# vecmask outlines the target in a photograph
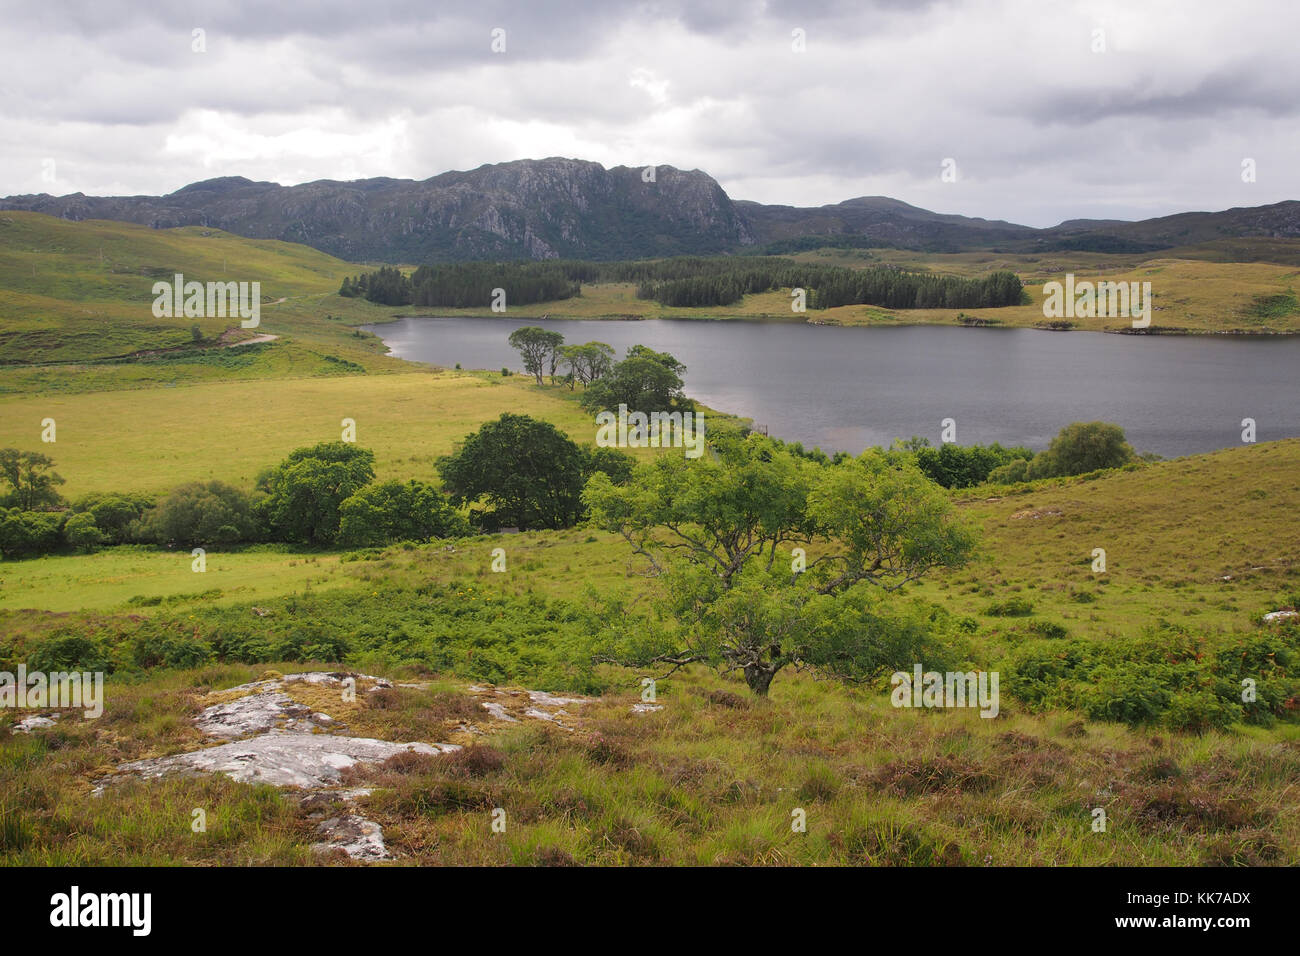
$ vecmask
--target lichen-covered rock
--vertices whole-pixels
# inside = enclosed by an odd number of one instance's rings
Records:
[[[356,814],[345,814],[322,821],[317,827],[316,833],[322,837],[321,841],[313,844],[311,848],[314,852],[323,853],[342,851],[352,858],[367,861],[379,861],[391,858],[383,839],[382,829],[379,825]]]
[[[342,770],[359,763],[379,763],[397,754],[408,751],[433,755],[461,749],[455,744],[397,743],[369,738],[358,738],[327,734],[312,734],[290,731],[271,731],[245,739],[178,755],[137,761],[123,765],[120,771],[151,779],[179,773],[211,772],[224,774],[240,782],[307,789],[325,788],[339,784]]]
[[[47,715],[34,715],[18,721],[10,731],[15,734],[22,733],[30,733],[35,730],[48,728],[54,726],[58,716],[56,713]]]

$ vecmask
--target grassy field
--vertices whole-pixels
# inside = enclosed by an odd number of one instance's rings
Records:
[[[40,451],[55,459],[59,473],[68,481],[63,494],[73,497],[94,490],[161,491],[186,481],[218,479],[250,488],[257,474],[297,447],[339,439],[343,418],[354,419],[358,444],[375,450],[378,477],[436,480],[434,461],[484,422],[525,407],[590,445],[595,439],[594,419],[561,389],[538,388],[526,377],[412,371],[403,373],[196,384],[164,389],[1,397],[0,446]],[[40,421],[48,416],[57,422],[57,442],[52,445],[40,441]]]
[[[1108,638],[1131,634],[1162,619],[1184,621],[1217,632],[1248,627],[1285,591],[1300,587],[1300,531],[1277,523],[1277,515],[1300,511],[1300,440],[1287,440],[1159,463],[1094,479],[1055,480],[1017,489],[989,489],[989,497],[958,498],[958,506],[980,526],[983,543],[980,558],[967,568],[930,579],[908,591],[982,620],[981,639],[993,647],[1010,646],[1046,621],[1061,626],[1073,637]],[[531,593],[578,600],[590,586],[606,594],[642,594],[642,601],[653,601],[641,564],[622,540],[602,532],[574,529],[475,539],[448,552],[439,545],[392,549],[369,560],[339,564],[336,554],[252,550],[210,554],[203,578],[190,572],[190,555],[129,548],[0,564],[0,610],[28,608],[59,612],[121,608],[131,597],[165,598],[169,608],[283,598],[306,588],[364,587],[377,580],[398,587],[471,580],[504,596]],[[400,432],[372,446],[395,475],[408,465]],[[1031,601],[1032,614],[1007,618],[984,613],[1011,598]],[[507,578],[489,572],[491,548],[505,546],[512,570]],[[87,491],[116,487],[113,474],[104,471],[84,485]],[[1106,550],[1107,572],[1092,572],[1094,547]]]

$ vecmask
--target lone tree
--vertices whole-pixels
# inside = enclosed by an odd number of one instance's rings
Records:
[[[552,424],[523,415],[503,413],[497,421],[486,423],[452,454],[438,459],[438,469],[453,505],[480,504],[486,506],[481,519],[485,526],[558,529],[571,526],[583,517],[582,489],[588,478],[598,471],[612,482],[625,481],[632,472],[633,459],[613,448],[588,449],[578,445]]]
[[[619,488],[598,473],[583,493],[595,524],[622,535],[664,580],[674,621],[653,642],[639,636],[631,653],[605,656],[605,660],[632,665],[710,663],[726,672],[742,672],[753,694],[765,696],[776,673],[790,665],[846,681],[868,680],[884,669],[910,668],[922,653],[931,662],[944,655],[933,623],[888,606],[879,599],[935,569],[962,566],[974,551],[974,532],[957,519],[946,496],[910,462],[874,449],[834,465],[799,456],[767,437],[715,431],[711,436],[712,454],[693,460],[668,454],[638,468],[625,486]]]
[[[1032,479],[1044,477],[1073,476],[1097,470],[1121,467],[1135,459],[1134,451],[1126,441],[1123,429],[1117,424],[1095,421],[1072,423],[1061,430],[1046,450],[1034,457],[1028,468],[1028,477]]]
[[[520,352],[525,370],[534,375],[538,385],[543,385],[543,375],[549,362],[552,379],[559,360],[558,355],[564,341],[563,334],[538,327],[527,326],[514,330],[509,337],[509,344]]]
[[[16,507],[23,511],[55,510],[62,504],[62,499],[55,487],[64,484],[64,479],[53,471],[54,461],[43,454],[11,448],[0,449],[0,481],[8,486],[9,492],[0,499],[0,506]]]

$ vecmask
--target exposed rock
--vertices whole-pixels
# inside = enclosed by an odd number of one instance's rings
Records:
[[[480,705],[496,719],[507,722],[518,723],[517,719],[509,714],[501,703],[493,701],[483,701]]]
[[[1040,510],[1028,509],[1019,511],[1010,515],[1010,520],[1029,519],[1036,519],[1044,517],[1056,517],[1062,515],[1062,510],[1053,508],[1049,508]]]
[[[342,771],[359,764],[377,764],[405,751],[433,755],[461,750],[459,744],[391,741],[347,736],[329,731],[342,726],[335,717],[294,700],[287,689],[294,684],[357,689],[358,695],[396,686],[423,688],[429,683],[396,684],[380,677],[343,672],[314,672],[286,675],[270,672],[261,679],[220,692],[226,698],[205,708],[195,720],[196,728],[222,743],[185,753],[136,761],[120,766],[117,775],[156,779],[177,774],[221,773],[239,782],[305,790],[299,805],[317,819],[320,841],[312,845],[316,852],[342,851],[355,859],[368,861],[390,859],[380,827],[346,805],[371,793],[367,788],[341,789]],[[589,703],[592,698],[559,696],[539,691],[505,690],[475,685],[469,690],[492,699],[479,701],[483,709],[498,722],[518,723],[523,719],[542,720],[570,730],[559,718],[570,716],[563,708]],[[34,716],[23,723],[37,727],[54,721]],[[464,723],[457,730],[477,735],[483,731]],[[102,794],[107,779],[94,792]]]
[[[317,827],[317,832],[323,839],[310,848],[316,853],[328,853],[341,850],[351,858],[366,861],[379,861],[391,858],[384,843],[381,826],[356,814],[346,814],[322,821]]]
[[[517,723],[524,719],[540,720],[554,724],[564,729],[571,729],[557,718],[570,716],[563,708],[567,706],[581,705],[591,702],[593,698],[583,697],[563,697],[540,691],[503,690],[474,685],[467,689],[473,692],[485,695],[491,695],[494,699],[480,701],[480,705],[495,719],[510,723]]]
[[[1286,609],[1268,613],[1264,615],[1263,620],[1267,623],[1275,623],[1300,617],[1300,611]]]
[[[663,705],[647,703],[634,703],[631,708],[632,713],[642,714],[655,712],[664,710]]]
[[[57,712],[46,715],[34,715],[20,720],[13,726],[11,733],[15,734],[22,733],[30,733],[35,730],[54,726],[58,716]]]
[[[347,679],[369,682],[368,692],[394,686],[390,681],[366,675],[337,672],[313,672],[283,676],[274,675],[225,691],[244,695],[208,706],[195,720],[196,727],[205,734],[228,742],[186,753],[131,762],[119,767],[118,774],[154,779],[176,774],[221,773],[243,783],[299,788],[308,792],[301,805],[309,811],[334,806],[338,801],[351,802],[370,793],[366,788],[329,790],[340,783],[342,771],[355,765],[379,763],[403,751],[435,755],[462,749],[456,744],[389,741],[327,733],[325,728],[339,725],[335,718],[294,701],[284,689],[296,683],[344,688]],[[351,811],[322,822],[317,830],[324,839],[312,847],[321,852],[340,850],[358,860],[389,859],[380,826]],[[95,793],[102,793],[107,780],[97,787]]]
[[[588,703],[592,698],[580,697],[561,697],[538,691],[528,691],[529,700],[540,707],[562,707],[568,705]]]
[[[309,789],[325,788],[339,783],[341,771],[358,763],[379,763],[399,753],[409,751],[431,755],[459,750],[459,746],[450,744],[396,743],[375,739],[276,730],[242,740],[182,754],[133,762],[121,766],[121,771],[150,779],[177,773],[208,772],[222,773],[240,782]]]
[[[271,689],[266,689],[231,701],[209,706],[195,720],[196,727],[207,735],[225,738],[236,738],[277,729],[308,732],[319,726],[310,708],[296,702],[282,691]]]

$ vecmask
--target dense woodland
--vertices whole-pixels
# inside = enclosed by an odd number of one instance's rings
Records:
[[[610,263],[581,261],[437,264],[420,266],[408,277],[392,266],[345,279],[339,295],[364,298],[380,304],[453,307],[483,307],[492,303],[495,289],[504,289],[507,306],[559,300],[581,295],[581,283],[636,282],[638,298],[652,299],[667,307],[714,307],[735,304],[748,295],[783,289],[805,289],[808,307],[816,310],[860,303],[894,309],[933,308],[991,308],[1021,304],[1025,295],[1017,275],[1004,270],[979,279],[914,272],[886,265],[860,269],[802,263],[779,257],[749,256],[734,258],[677,257],[668,259]]]

